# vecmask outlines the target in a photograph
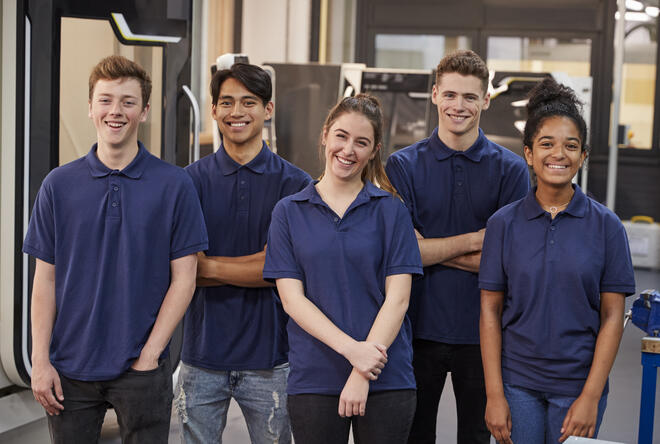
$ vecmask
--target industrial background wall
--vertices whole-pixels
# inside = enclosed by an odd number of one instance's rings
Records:
[[[589,144],[592,148],[589,166],[589,190],[597,200],[604,202],[606,195],[607,167],[609,147],[610,109],[612,94],[616,0],[557,0],[550,3],[542,0],[449,0],[441,2],[425,0],[411,0],[404,3],[394,0],[365,0],[357,3],[355,50],[356,61],[376,66],[376,42],[379,35],[429,35],[462,36],[471,43],[470,47],[488,61],[489,39],[497,37],[522,37],[532,39],[577,39],[590,42],[590,52],[588,73],[593,79],[592,113]],[[624,220],[638,214],[646,214],[660,221],[660,196],[657,178],[660,173],[660,148],[659,113],[653,113],[652,122],[652,142],[648,149],[621,149],[619,155],[618,181],[615,212]],[[658,97],[658,77],[656,69],[653,81],[654,91],[646,91],[653,99]],[[657,35],[657,19],[650,33],[654,40]],[[660,100],[654,100],[656,108]]]

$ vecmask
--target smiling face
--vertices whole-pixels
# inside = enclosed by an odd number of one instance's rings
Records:
[[[481,112],[489,107],[489,94],[484,91],[482,82],[478,77],[471,75],[465,76],[455,72],[443,74],[437,83],[433,86],[432,97],[432,102],[436,105],[439,119],[438,126],[438,132],[441,139],[446,143],[456,141],[461,145],[467,144],[467,146],[450,146],[454,149],[466,149],[477,139]]]
[[[370,160],[374,158],[380,146],[374,146],[374,131],[371,123],[363,114],[351,112],[342,114],[329,127],[324,129],[322,141],[325,155],[325,175],[345,181],[361,181],[362,172]]]
[[[537,132],[533,138],[533,147],[524,146],[525,156],[527,162],[533,169],[537,177],[539,187],[548,186],[556,188],[570,187],[572,179],[582,165],[587,153],[582,149],[583,145],[578,128],[572,119],[562,116],[552,116],[543,120]]]
[[[100,79],[95,84],[92,97],[89,104],[89,116],[92,120],[97,130],[97,141],[100,147],[120,149],[128,147],[135,149],[137,145],[137,131],[140,123],[146,121],[149,105],[143,106],[142,101],[142,92],[139,82],[133,78],[121,78],[113,80]]]
[[[212,114],[223,136],[223,144],[230,149],[239,149],[243,147],[256,148],[262,146],[262,132],[265,121],[271,118],[273,107],[272,102],[268,102],[265,106],[260,98],[250,91],[240,82],[234,78],[228,78],[221,85],[217,103],[212,106]]]

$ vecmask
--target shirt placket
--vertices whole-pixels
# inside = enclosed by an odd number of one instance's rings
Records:
[[[245,168],[239,168],[237,172],[237,208],[240,222],[247,224],[247,220],[249,212],[249,198],[250,194],[248,172]]]
[[[108,217],[113,218],[121,218],[121,185],[119,171],[114,170],[109,174],[108,187]]]

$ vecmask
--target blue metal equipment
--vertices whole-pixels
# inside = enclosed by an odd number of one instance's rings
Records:
[[[641,395],[639,432],[638,433],[638,444],[652,444],[655,400],[657,377],[657,370],[660,365],[660,293],[655,290],[644,290],[633,304],[632,308],[626,317],[631,318],[634,324],[649,335],[642,339],[642,357],[641,361],[643,369]]]

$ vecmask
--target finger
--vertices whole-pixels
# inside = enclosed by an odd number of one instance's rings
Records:
[[[63,391],[61,381],[59,377],[59,375],[56,375],[54,379],[54,389],[56,398],[60,401],[63,401],[64,399]]]
[[[593,425],[588,428],[588,432],[587,437],[589,438],[593,438],[595,434],[595,425]]]
[[[364,401],[359,403],[359,414],[360,416],[364,416],[366,412],[366,401]]]
[[[372,371],[368,373],[367,376],[368,379],[373,381],[377,380],[377,375]]]
[[[352,405],[352,411],[353,415],[358,416],[360,413],[360,403],[358,402],[353,402]]]
[[[63,410],[63,406],[59,403],[52,391],[51,392],[47,394],[45,398],[49,406],[54,409]]]
[[[345,417],[345,413],[346,409],[345,402],[344,400],[340,399],[338,411],[339,416],[341,417]]]

